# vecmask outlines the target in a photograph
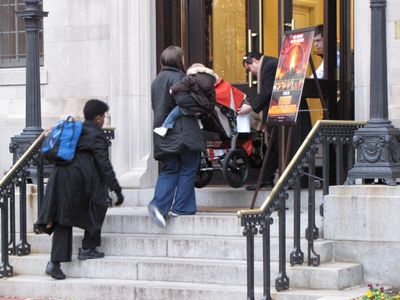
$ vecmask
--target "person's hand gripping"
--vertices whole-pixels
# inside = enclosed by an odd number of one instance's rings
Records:
[[[115,202],[114,206],[120,206],[124,201],[124,197],[122,193],[121,189],[117,190],[116,189],[115,193],[117,197],[117,201]]]

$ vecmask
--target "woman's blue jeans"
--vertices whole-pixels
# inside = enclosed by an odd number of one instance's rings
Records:
[[[161,160],[161,171],[157,180],[154,197],[150,204],[156,205],[162,215],[166,215],[170,210],[179,214],[195,214],[197,209],[194,184],[199,162],[200,152],[186,151],[182,153],[170,154]]]

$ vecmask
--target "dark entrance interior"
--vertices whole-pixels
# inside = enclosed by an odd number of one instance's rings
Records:
[[[281,38],[285,30],[296,29],[304,27],[315,26],[320,23],[324,23],[324,44],[329,46],[324,48],[323,58],[324,70],[324,77],[319,79],[320,84],[328,110],[329,119],[348,120],[354,120],[353,72],[353,20],[354,0],[315,0],[315,5],[308,7],[300,0],[226,0],[222,1],[204,0],[156,0],[157,57],[159,57],[163,49],[170,45],[179,45],[184,49],[186,65],[199,62],[213,69],[221,76],[247,94],[249,98],[257,91],[257,82],[242,66],[243,55],[250,50],[256,50],[271,56],[278,56]],[[306,79],[303,95],[308,98],[317,98],[318,94],[313,81]],[[254,182],[258,169],[251,172],[249,181]],[[323,115],[317,112],[312,116],[313,122]],[[321,58],[313,54],[317,67],[321,62]],[[313,110],[318,111],[318,106]],[[340,53],[340,59],[336,56]],[[336,176],[332,174],[331,179]]]

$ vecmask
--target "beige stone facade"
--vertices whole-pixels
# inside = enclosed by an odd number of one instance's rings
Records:
[[[44,65],[41,69],[42,127],[46,128],[56,120],[65,115],[82,116],[82,108],[85,101],[91,98],[98,98],[110,103],[110,125],[116,128],[116,136],[112,149],[112,160],[124,187],[147,187],[154,184],[156,165],[151,156],[152,149],[151,140],[152,117],[150,101],[150,84],[156,73],[155,40],[155,1],[124,0],[112,1],[81,0],[77,1],[59,0],[61,1],[44,1],[43,9],[50,13],[44,20]],[[25,124],[25,69],[0,69],[0,117],[1,137],[8,142],[12,136],[21,132]],[[0,172],[5,172],[10,166],[12,159],[7,146],[2,146],[0,152]]]
[[[41,69],[42,97],[42,127],[46,128],[57,119],[68,114],[80,117],[83,104],[87,99],[95,97],[107,101],[110,106],[110,125],[116,127],[116,138],[113,143],[112,152],[112,159],[119,177],[124,187],[150,187],[154,185],[157,172],[157,165],[152,157],[152,114],[150,96],[150,83],[155,76],[158,59],[156,55],[155,8],[155,1],[125,0],[76,0],[72,1],[64,0],[51,1],[44,0],[44,10],[50,13],[44,21],[44,65]],[[4,173],[11,165],[12,158],[6,145],[12,136],[20,133],[25,124],[25,69],[0,69],[0,135],[4,142],[0,150],[0,172]],[[370,2],[365,0],[355,0],[355,104],[356,120],[367,120],[369,115],[370,57]],[[388,91],[389,99],[389,117],[396,126],[400,126],[400,40],[396,33],[395,25],[400,21],[400,0],[387,0]]]

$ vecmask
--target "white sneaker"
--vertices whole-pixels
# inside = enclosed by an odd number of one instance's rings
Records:
[[[197,119],[200,129],[203,129],[203,125],[201,120],[199,119]]]
[[[157,134],[163,137],[165,136],[168,130],[168,128],[164,127],[158,127],[153,130],[156,134]]]
[[[156,206],[152,204],[149,204],[148,206],[148,210],[149,214],[155,224],[156,223],[158,226],[166,228],[166,223],[165,219]]]

